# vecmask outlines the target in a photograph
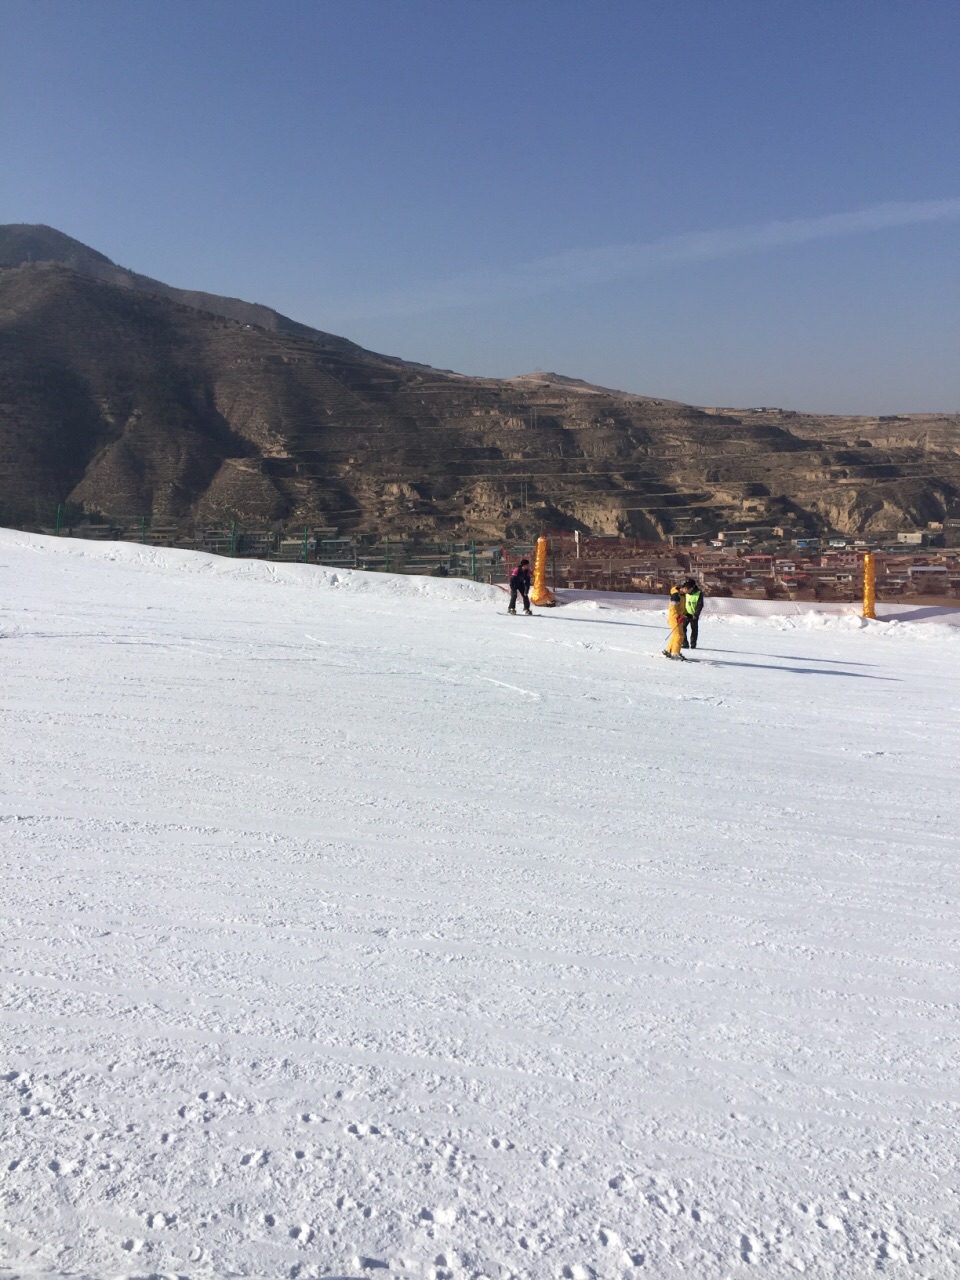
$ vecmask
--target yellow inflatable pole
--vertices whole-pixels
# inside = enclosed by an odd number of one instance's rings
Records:
[[[876,593],[875,586],[876,572],[874,554],[866,552],[863,559],[863,609],[862,616],[866,619],[876,619],[875,607]]]
[[[541,535],[537,542],[535,556],[533,582],[530,599],[532,604],[541,607],[555,606],[556,598],[546,585],[546,577],[548,542],[546,536]]]

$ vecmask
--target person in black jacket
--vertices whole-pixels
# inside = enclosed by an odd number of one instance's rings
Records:
[[[681,622],[683,633],[682,648],[688,648],[697,649],[698,629],[699,618],[704,606],[704,592],[697,582],[689,577],[681,586],[685,594],[684,605],[684,611],[681,617]]]
[[[523,612],[528,615],[532,613],[530,606],[529,594],[531,582],[529,560],[524,557],[513,570],[510,577],[510,599],[507,613],[516,614],[516,603],[518,592],[522,599],[524,607]]]

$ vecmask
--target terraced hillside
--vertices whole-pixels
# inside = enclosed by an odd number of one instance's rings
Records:
[[[913,528],[955,513],[960,496],[960,418],[919,414],[898,419],[825,418],[780,411],[701,408],[608,390],[547,373],[500,380],[463,377],[366,351],[345,339],[312,330],[253,304],[175,290],[118,268],[82,246],[44,227],[32,241],[22,228],[0,229],[0,310],[0,502],[35,498],[83,503],[88,509],[132,518],[275,521],[333,524],[359,533],[516,537],[545,523],[654,536],[753,521],[857,533]],[[65,262],[36,260],[37,252],[59,253]]]

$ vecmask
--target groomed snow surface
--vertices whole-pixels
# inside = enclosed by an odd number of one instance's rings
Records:
[[[664,661],[665,619],[593,602],[511,619],[496,588],[37,537],[1,532],[3,1020],[0,1275],[422,1277],[426,1280],[763,1275],[956,1277],[960,1272],[960,1125],[959,630],[941,624],[865,623],[853,615],[748,618],[705,612],[695,662]]]

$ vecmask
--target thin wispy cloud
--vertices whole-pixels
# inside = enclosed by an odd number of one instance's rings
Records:
[[[349,310],[356,315],[401,315],[481,305],[546,294],[577,286],[594,285],[640,277],[672,266],[754,254],[805,243],[847,237],[922,224],[960,220],[960,198],[915,202],[886,203],[859,210],[813,218],[784,220],[685,234],[653,241],[574,250],[533,260],[502,270],[466,273],[356,302]]]

